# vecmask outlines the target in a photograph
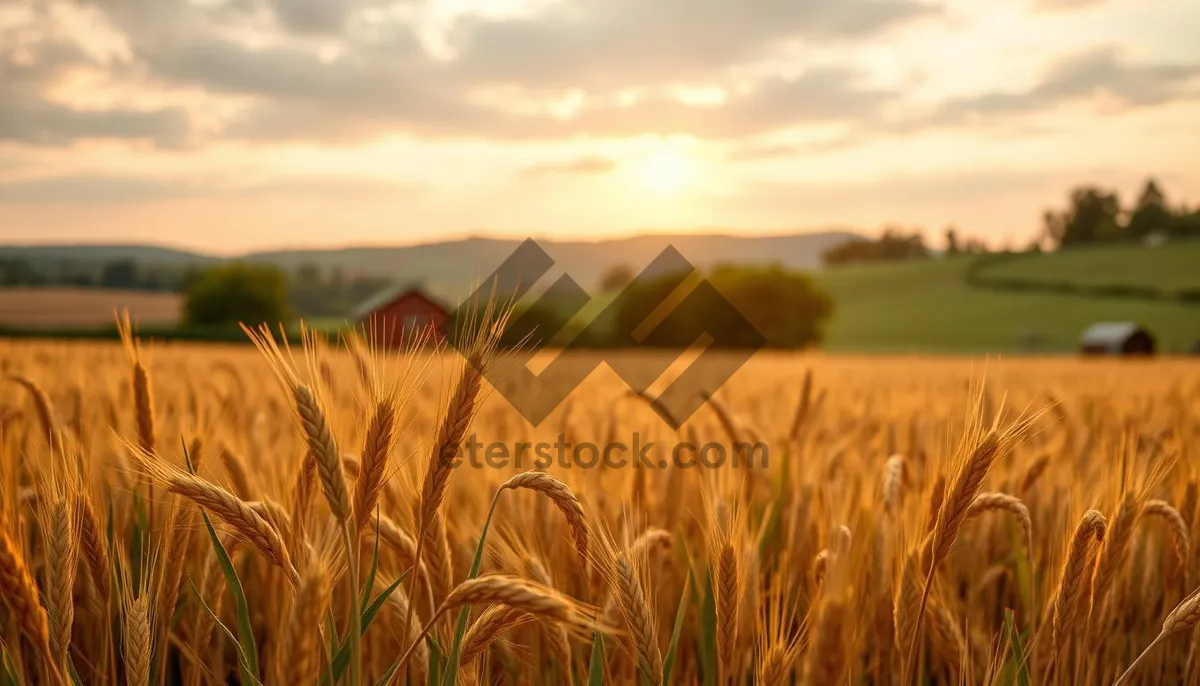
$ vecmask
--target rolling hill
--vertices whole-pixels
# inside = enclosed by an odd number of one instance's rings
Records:
[[[326,271],[341,269],[346,275],[363,274],[388,277],[403,282],[422,282],[434,293],[450,298],[463,296],[514,251],[521,241],[510,239],[470,238],[461,240],[406,246],[367,246],[332,249],[293,250],[261,252],[227,258],[151,246],[123,245],[57,245],[0,247],[0,258],[13,257],[36,263],[71,262],[98,268],[103,262],[130,258],[146,266],[176,267],[227,260],[241,260],[275,265],[290,271],[308,263]],[[697,267],[707,268],[723,262],[778,264],[795,269],[816,269],[820,264],[822,252],[857,235],[849,232],[822,232],[767,236],[736,236],[712,234],[649,235],[598,241],[537,240],[556,261],[556,270],[568,273],[585,288],[593,288],[606,270],[616,265],[642,266],[671,244]]]
[[[619,263],[640,268],[670,242],[700,268],[722,263],[779,263],[797,269],[812,270],[814,280],[834,297],[837,311],[827,333],[826,346],[831,351],[953,353],[1073,352],[1081,332],[1096,321],[1135,320],[1152,330],[1164,351],[1185,351],[1200,340],[1200,304],[1175,299],[1172,293],[1200,287],[1200,241],[1170,243],[1163,247],[1106,246],[996,260],[969,256],[816,270],[822,250],[855,234],[825,233],[749,238],[713,235],[649,236],[598,242],[540,241],[556,261],[556,271],[566,271],[588,289],[594,288],[604,270]],[[427,245],[267,252],[233,258],[275,264],[290,270],[306,264],[352,273],[368,273],[427,283],[433,292],[454,303],[513,250],[518,241],[473,238]],[[0,258],[17,255],[30,260],[106,261],[131,257],[143,263],[175,266],[216,262],[223,258],[149,246],[42,246],[0,249]],[[1165,296],[1153,298],[1103,294],[1094,288],[1115,285],[1162,291]],[[1020,289],[979,287],[970,274],[1028,284]],[[1078,283],[1080,292],[1054,292],[1038,284]]]
[[[830,350],[873,352],[911,351],[930,352],[1018,352],[1026,339],[1036,339],[1038,352],[1067,352],[1076,349],[1080,333],[1094,321],[1138,321],[1156,335],[1162,350],[1182,352],[1200,340],[1200,305],[1169,299],[1156,300],[1122,297],[1105,297],[1036,291],[974,288],[967,284],[967,273],[975,258],[966,256],[924,261],[832,269],[814,273],[815,280],[833,296],[837,309],[825,343]],[[1125,247],[1031,256],[995,267],[1018,268],[1030,279],[1066,279],[1065,263],[1069,263],[1079,278],[1107,278],[1118,284],[1161,279],[1169,267],[1155,268],[1157,258],[1167,265],[1188,263],[1200,266],[1200,242],[1171,244],[1157,249]],[[1125,254],[1126,259],[1112,261],[1113,251]],[[1181,269],[1168,279],[1172,283],[1187,270]],[[1170,251],[1153,253],[1144,250]]]

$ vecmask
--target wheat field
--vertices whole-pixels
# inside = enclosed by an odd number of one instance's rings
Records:
[[[0,340],[0,497],[0,580],[4,680],[11,683],[262,684],[1025,684],[1198,684],[1199,556],[1194,543],[1200,475],[1200,365],[1188,360],[953,359],[761,353],[676,431],[608,369],[595,373],[540,427],[531,427],[477,372],[498,359],[491,330],[483,326],[462,351],[381,354],[356,343],[281,350],[259,332],[258,347],[154,344],[129,333],[124,344]],[[713,467],[451,466],[467,437],[508,444],[564,436],[567,444],[624,440],[636,432],[662,451],[680,442],[767,446],[769,462]]]

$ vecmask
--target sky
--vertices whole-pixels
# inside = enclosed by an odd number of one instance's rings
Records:
[[[1038,233],[1043,210],[1064,204],[1071,186],[1090,182],[1117,189],[1128,204],[1150,174],[1158,179],[1172,202],[1200,203],[1200,3],[1192,0],[318,0],[8,0],[0,3],[0,243],[159,243],[224,254],[267,248],[416,243],[475,235],[598,238],[644,232],[703,231],[756,234],[833,229],[924,228],[936,246],[946,225],[995,244],[1022,244]]]

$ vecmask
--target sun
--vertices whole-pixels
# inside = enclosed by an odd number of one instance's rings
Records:
[[[666,144],[658,144],[642,152],[633,159],[632,166],[638,181],[647,190],[664,195],[674,195],[680,192],[688,185],[693,173],[694,161],[688,152],[677,146]]]

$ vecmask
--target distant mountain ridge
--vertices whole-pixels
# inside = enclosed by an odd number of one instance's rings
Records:
[[[339,269],[348,275],[365,274],[388,277],[399,281],[424,283],[433,293],[451,297],[465,295],[473,285],[483,280],[521,243],[520,239],[471,237],[463,239],[406,246],[358,246],[342,248],[263,251],[228,258],[150,245],[54,245],[0,246],[0,259],[15,258],[35,262],[71,262],[83,265],[130,258],[141,264],[172,267],[209,264],[221,261],[246,261],[276,265],[289,271],[311,264],[326,272]],[[585,288],[594,288],[604,273],[615,265],[627,265],[639,270],[670,244],[697,268],[706,269],[722,263],[757,264],[778,264],[787,268],[809,270],[820,268],[822,252],[860,235],[844,231],[758,236],[739,236],[716,234],[657,234],[593,241],[536,239],[555,261],[557,271],[568,273]]]

